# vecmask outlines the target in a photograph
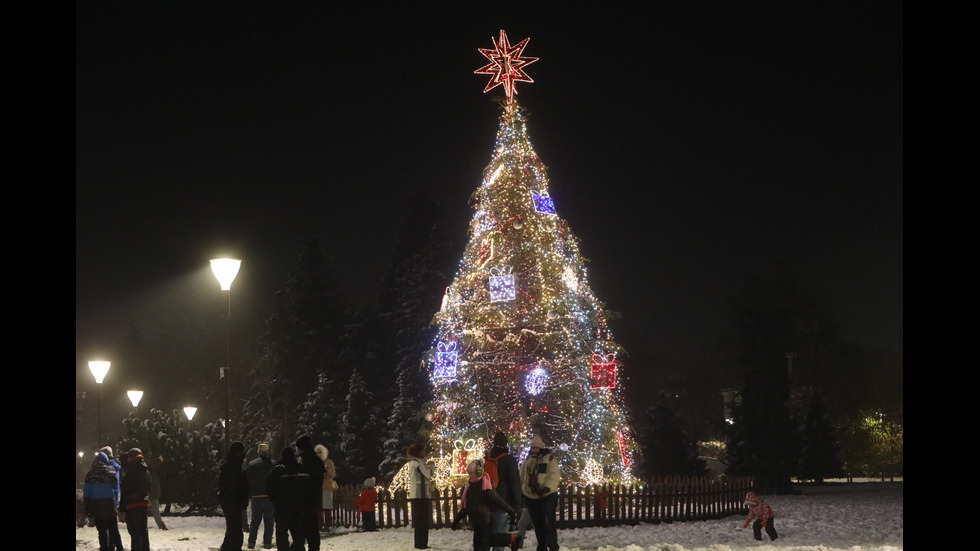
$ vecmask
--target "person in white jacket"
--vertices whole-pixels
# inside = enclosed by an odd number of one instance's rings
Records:
[[[424,460],[427,453],[426,444],[416,443],[409,446],[406,452],[410,467],[409,473],[410,477],[409,500],[411,504],[412,520],[414,531],[414,548],[419,549],[428,549],[428,535],[430,520],[432,512],[431,505],[431,496],[429,491],[432,474],[431,470]]]
[[[528,456],[520,467],[522,490],[537,540],[537,551],[557,551],[559,547],[557,539],[556,514],[559,488],[561,477],[558,461],[546,446],[542,438],[536,435],[530,442]]]

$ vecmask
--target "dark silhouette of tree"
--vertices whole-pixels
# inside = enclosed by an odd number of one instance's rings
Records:
[[[741,295],[731,301],[731,310],[739,362],[745,376],[734,425],[729,434],[729,474],[749,474],[755,476],[762,491],[766,493],[782,494],[791,491],[791,477],[796,471],[796,447],[790,416],[790,367],[793,358],[820,356],[835,333],[834,325],[826,309],[827,301],[815,290],[805,289],[792,271],[782,266],[749,278]]]
[[[342,434],[340,446],[341,455],[337,466],[339,483],[358,483],[368,477],[377,475],[377,465],[381,462],[382,448],[383,420],[379,415],[380,409],[373,393],[359,370],[355,368],[350,376],[348,393],[346,399],[347,410],[342,414],[340,425]]]
[[[300,424],[299,415],[310,394],[320,390],[320,373],[326,376],[325,381],[347,380],[339,364],[339,339],[348,316],[330,255],[320,238],[315,236],[305,242],[300,254],[298,268],[288,279],[285,287],[276,293],[271,314],[259,339],[260,354],[250,374],[254,385],[252,393],[246,403],[246,414],[254,430],[261,434],[282,434],[284,444],[300,433],[311,429]],[[342,391],[325,389],[318,403],[341,398]]]
[[[435,326],[431,325],[432,315],[438,309],[447,285],[451,280],[458,256],[442,225],[443,215],[435,201],[428,194],[418,193],[411,199],[399,232],[399,239],[379,297],[379,312],[391,344],[390,356],[395,372],[395,385],[392,405],[386,416],[386,437],[384,443],[384,458],[378,470],[382,480],[391,480],[404,461],[404,451],[410,443],[418,441],[426,420],[421,416],[422,405],[431,398],[431,389],[427,369],[422,358],[430,347],[435,336]]]
[[[706,462],[698,458],[697,442],[691,438],[685,422],[677,410],[671,405],[668,397],[661,395],[657,404],[649,407],[644,413],[642,421],[637,423],[638,431],[637,439],[642,455],[639,465],[640,475],[647,480],[651,481],[669,476],[700,476],[706,472]]]
[[[840,451],[840,439],[835,422],[828,409],[824,393],[814,389],[802,389],[794,399],[795,410],[795,429],[798,437],[799,449],[799,458],[796,476],[801,479],[822,483],[826,477],[837,477],[843,473]]]

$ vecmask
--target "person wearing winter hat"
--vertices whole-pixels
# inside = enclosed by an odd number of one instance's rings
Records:
[[[335,480],[337,473],[335,465],[333,460],[329,458],[329,452],[326,446],[319,444],[314,449],[317,456],[323,463],[324,467],[324,476],[322,484],[321,497],[321,509],[319,513],[319,528],[321,533],[327,533],[331,531],[333,523],[332,515],[333,505],[333,498],[334,492],[337,488],[337,484]]]
[[[376,523],[375,508],[378,499],[378,495],[375,486],[375,478],[372,477],[365,480],[363,484],[364,487],[358,497],[354,499],[354,503],[360,513],[362,524],[362,531],[367,532],[373,532],[377,531]]]
[[[520,467],[522,491],[535,533],[537,541],[537,551],[556,551],[559,547],[557,539],[556,514],[557,508],[557,490],[561,480],[561,475],[558,462],[540,435],[535,435],[529,443],[529,454]]]
[[[491,533],[491,511],[498,508],[514,519],[517,511],[512,507],[501,497],[494,490],[489,476],[485,473],[483,460],[476,459],[468,464],[466,470],[469,478],[462,491],[459,511],[454,518],[452,525],[452,530],[457,530],[462,520],[468,518],[473,532],[473,538],[472,542],[474,551],[487,551],[491,545],[499,546],[506,545],[515,551],[523,544],[516,535],[505,532]]]
[[[257,457],[248,463],[246,467],[246,479],[250,498],[251,512],[247,544],[248,549],[254,549],[257,541],[259,526],[263,524],[263,547],[271,550],[274,533],[275,515],[275,508],[267,492],[267,478],[274,466],[270,453],[269,444],[262,442],[256,447]]]
[[[225,520],[226,527],[223,541],[220,547],[221,551],[240,551],[244,540],[244,531],[243,520],[244,512],[248,505],[248,489],[244,466],[246,452],[243,442],[236,441],[231,443],[225,457],[219,466],[218,496]]]
[[[121,464],[116,459],[113,454],[113,449],[109,446],[104,446],[98,451],[107,457],[107,464],[115,471],[116,497],[116,507],[119,508],[119,500],[120,486],[123,468]],[[121,535],[118,528],[110,534],[112,539],[110,548],[120,551],[124,548],[121,540]],[[118,515],[118,522],[125,522],[124,514],[121,510]]]
[[[282,460],[272,469],[267,479],[267,490],[275,508],[276,538],[278,551],[289,551],[291,536],[293,549],[303,549],[305,539],[304,526],[307,509],[306,502],[313,488],[310,482],[309,474],[298,462],[293,448],[287,446],[282,451],[281,456]]]
[[[149,551],[148,518],[150,483],[150,475],[141,450],[137,448],[131,448],[127,454],[125,467],[120,483],[120,509],[124,511],[127,529],[131,537],[131,551]]]
[[[514,509],[519,512],[523,511],[521,495],[521,485],[518,462],[509,452],[508,439],[504,432],[498,431],[493,438],[493,446],[487,453],[487,460],[485,464],[485,470],[489,471],[488,467],[495,464],[497,473],[495,491]],[[502,508],[492,508],[491,533],[500,533],[507,532],[509,528],[508,522],[510,517]],[[505,551],[503,546],[494,546],[492,551]]]
[[[771,541],[779,538],[774,525],[774,513],[769,504],[760,497],[755,492],[751,491],[746,494],[744,506],[748,508],[748,515],[742,528],[747,528],[751,523],[753,528],[754,538],[762,542],[762,537],[761,533],[764,528]]]
[[[97,452],[91,468],[86,475],[83,486],[83,498],[86,516],[92,519],[98,532],[100,551],[106,551],[122,549],[121,538],[118,527],[117,509],[119,504],[119,484],[116,470],[109,464],[109,460],[104,452]]]
[[[306,501],[306,510],[303,531],[307,546],[307,551],[319,551],[320,547],[319,524],[320,511],[322,507],[322,487],[325,470],[324,465],[315,452],[310,435],[305,434],[296,439],[296,447],[298,451],[298,462],[309,474],[311,485],[311,492]]]

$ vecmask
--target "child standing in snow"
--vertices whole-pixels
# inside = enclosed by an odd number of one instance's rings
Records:
[[[361,516],[362,524],[362,528],[364,532],[373,532],[377,531],[375,513],[375,507],[378,498],[375,486],[375,478],[371,477],[364,481],[364,488],[358,497],[354,499],[354,504],[357,506]]]
[[[771,540],[777,539],[778,535],[774,526],[774,514],[772,509],[767,502],[758,497],[756,493],[751,491],[746,494],[744,505],[749,509],[747,518],[742,528],[746,528],[752,522],[754,536],[756,540],[762,541],[761,531],[764,528]]]

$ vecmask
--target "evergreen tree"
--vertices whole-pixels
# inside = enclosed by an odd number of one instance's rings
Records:
[[[254,383],[253,391],[247,403],[246,414],[259,433],[283,435],[284,442],[290,442],[292,437],[310,428],[299,424],[298,414],[310,393],[316,391],[323,380],[318,377],[321,373],[326,375],[326,382],[346,379],[339,366],[339,339],[348,314],[343,303],[333,264],[326,248],[318,237],[314,236],[305,242],[300,253],[298,269],[289,276],[285,287],[276,293],[272,313],[266,322],[265,332],[260,336],[260,356],[250,374]],[[340,398],[341,393],[327,389],[317,404]],[[306,412],[314,417],[317,412]]]
[[[661,396],[659,403],[648,408],[642,422],[636,425],[643,427],[638,431],[637,438],[641,451],[641,459],[639,463],[639,470],[646,479],[650,481],[669,476],[702,476],[706,469],[706,462],[698,458],[697,442],[691,439],[685,422],[677,411]]]
[[[359,370],[355,368],[350,376],[349,389],[346,400],[347,408],[341,419],[342,440],[340,446],[341,456],[336,460],[339,480],[345,483],[358,483],[368,477],[377,475],[377,465],[381,463],[382,449],[383,420],[379,415],[379,408],[374,395]]]
[[[299,433],[309,434],[314,444],[321,443],[325,445],[330,449],[335,449],[341,438],[340,425],[343,403],[340,399],[338,389],[342,387],[329,378],[325,372],[320,372],[318,376],[318,383],[316,389],[308,395],[306,400],[302,406],[298,420]],[[288,440],[292,441],[296,435],[291,435]]]
[[[632,480],[633,455],[636,451],[622,395],[621,348],[611,337],[605,308],[589,287],[585,260],[566,221],[560,218],[549,194],[546,168],[530,144],[524,112],[513,99],[515,80],[529,80],[521,68],[535,59],[520,57],[526,40],[511,49],[503,31],[496,50],[484,51],[492,63],[481,71],[495,75],[494,83],[505,85],[507,92],[493,156],[473,197],[475,211],[460,265],[435,318],[439,328],[428,357],[434,399],[426,410],[432,421],[429,443],[437,462],[436,483],[449,486],[473,456],[482,456],[495,432],[501,429],[518,442],[539,434],[558,453],[564,481],[575,483]]]
[[[156,474],[163,479],[161,503],[178,504],[187,508],[187,513],[214,514],[218,506],[217,495],[215,491],[220,458],[224,455],[224,429],[220,422],[207,423],[199,430],[189,430],[187,421],[183,413],[176,410],[166,412],[156,409],[151,409],[147,418],[141,419],[132,415],[124,421],[126,436],[114,447],[117,456],[134,447],[140,448],[149,461],[150,456],[163,455],[166,459]]]
[[[796,428],[799,445],[799,458],[796,476],[801,479],[813,480],[821,484],[825,477],[837,477],[843,473],[840,451],[839,437],[835,423],[828,410],[824,393],[813,389],[803,389],[795,401],[799,410],[796,416]]]
[[[419,440],[424,420],[422,414],[423,406],[432,396],[424,356],[435,335],[435,326],[431,325],[433,307],[440,301],[456,263],[451,244],[442,225],[442,212],[430,195],[419,193],[411,200],[399,233],[400,238],[378,302],[392,346],[392,360],[395,365],[395,394],[387,419],[386,439],[384,443],[385,457],[378,469],[382,480],[391,480],[404,461],[404,452],[408,445]]]
[[[819,293],[804,287],[794,272],[778,265],[774,270],[749,278],[742,294],[731,301],[731,312],[737,338],[738,360],[742,365],[745,381],[740,393],[739,414],[729,435],[733,449],[729,450],[731,474],[753,474],[764,493],[787,494],[791,489],[791,476],[796,473],[797,449],[790,414],[790,370],[796,357],[806,358],[825,349],[832,326]],[[796,354],[797,350],[815,351],[811,354]]]

